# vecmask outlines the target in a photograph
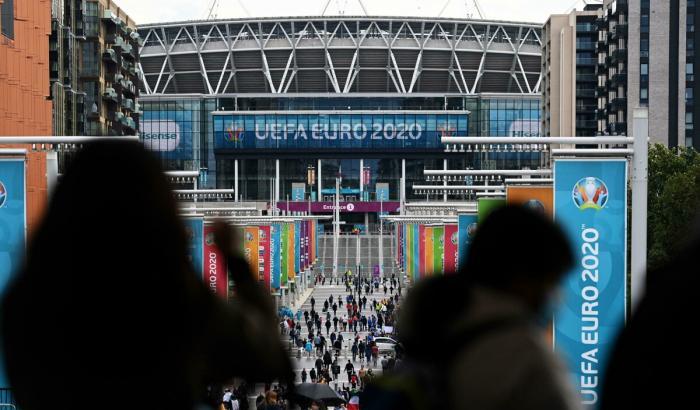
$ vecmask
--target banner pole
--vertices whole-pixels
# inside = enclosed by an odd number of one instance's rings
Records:
[[[641,300],[645,292],[647,253],[647,238],[648,162],[648,108],[636,108],[633,113],[634,149],[632,172],[632,215],[631,248],[631,309],[635,308]]]

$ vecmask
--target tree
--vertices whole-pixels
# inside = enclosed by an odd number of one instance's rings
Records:
[[[670,261],[687,240],[691,232],[700,204],[700,155],[692,148],[670,148],[657,144],[650,147],[649,154],[648,232],[648,267],[650,271]]]

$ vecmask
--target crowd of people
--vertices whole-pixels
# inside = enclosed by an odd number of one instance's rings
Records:
[[[401,284],[394,273],[390,278],[361,279],[348,270],[342,277],[345,287],[345,294],[332,294],[322,301],[318,301],[312,296],[309,300],[310,309],[304,310],[299,321],[288,317],[284,318],[283,333],[287,333],[291,344],[300,350],[298,357],[315,358],[314,365],[308,369],[304,367],[300,372],[298,381],[305,383],[333,384],[339,394],[347,400],[360,393],[375,376],[375,371],[380,365],[385,368],[395,361],[396,350],[401,351],[400,347],[392,351],[380,351],[375,339],[393,333],[401,295]],[[323,285],[323,277],[318,282]]]

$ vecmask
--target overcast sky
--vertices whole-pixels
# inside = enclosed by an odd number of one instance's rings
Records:
[[[130,15],[137,24],[204,19],[207,15],[213,0],[116,0],[115,2]],[[282,16],[319,16],[328,0],[220,0],[216,14],[218,18],[273,17]],[[573,7],[582,5],[584,0],[480,0],[479,2],[484,18],[492,20],[506,20],[544,23],[550,14],[564,13],[570,11]],[[447,2],[443,0],[362,0],[369,15],[416,16],[437,17]],[[451,0],[442,13],[441,17],[466,17],[469,12],[474,18],[478,17],[473,0]],[[346,15],[364,15],[359,0],[331,0],[325,15],[339,15],[342,11]]]

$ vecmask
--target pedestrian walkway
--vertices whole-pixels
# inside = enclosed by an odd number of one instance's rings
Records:
[[[325,302],[332,294],[335,302],[339,297],[344,301],[348,294],[344,285],[318,285],[312,289],[310,296],[304,298],[304,302],[301,305],[301,310],[310,312],[312,307],[311,302],[312,296],[315,302],[314,308],[322,317],[325,325],[326,314],[323,310]],[[353,362],[350,348],[356,332],[348,331],[334,333],[343,335],[343,348],[338,360],[339,363],[343,368],[349,359],[352,362],[358,372],[360,367],[371,368],[375,376],[382,374],[381,362],[382,356],[375,366],[369,364],[359,356]],[[303,368],[308,372],[313,368],[318,357],[314,351],[309,357],[303,350],[290,346],[290,354],[294,370],[297,376],[297,382],[301,381],[300,374]],[[374,294],[366,295],[368,300],[368,308],[361,312],[367,315],[373,314],[370,310],[371,300],[379,300],[385,297],[383,292],[375,292]],[[338,380],[334,380],[332,384],[337,382],[341,385],[348,382],[346,374],[343,370]],[[337,311],[337,317],[347,317],[347,312],[344,306]],[[306,325],[302,323],[302,340],[308,334]],[[357,331],[358,334],[362,340],[368,335],[369,331]],[[323,327],[323,334],[328,338],[328,332]],[[330,327],[330,332],[334,331],[334,327]],[[334,313],[329,309],[332,318]]]

